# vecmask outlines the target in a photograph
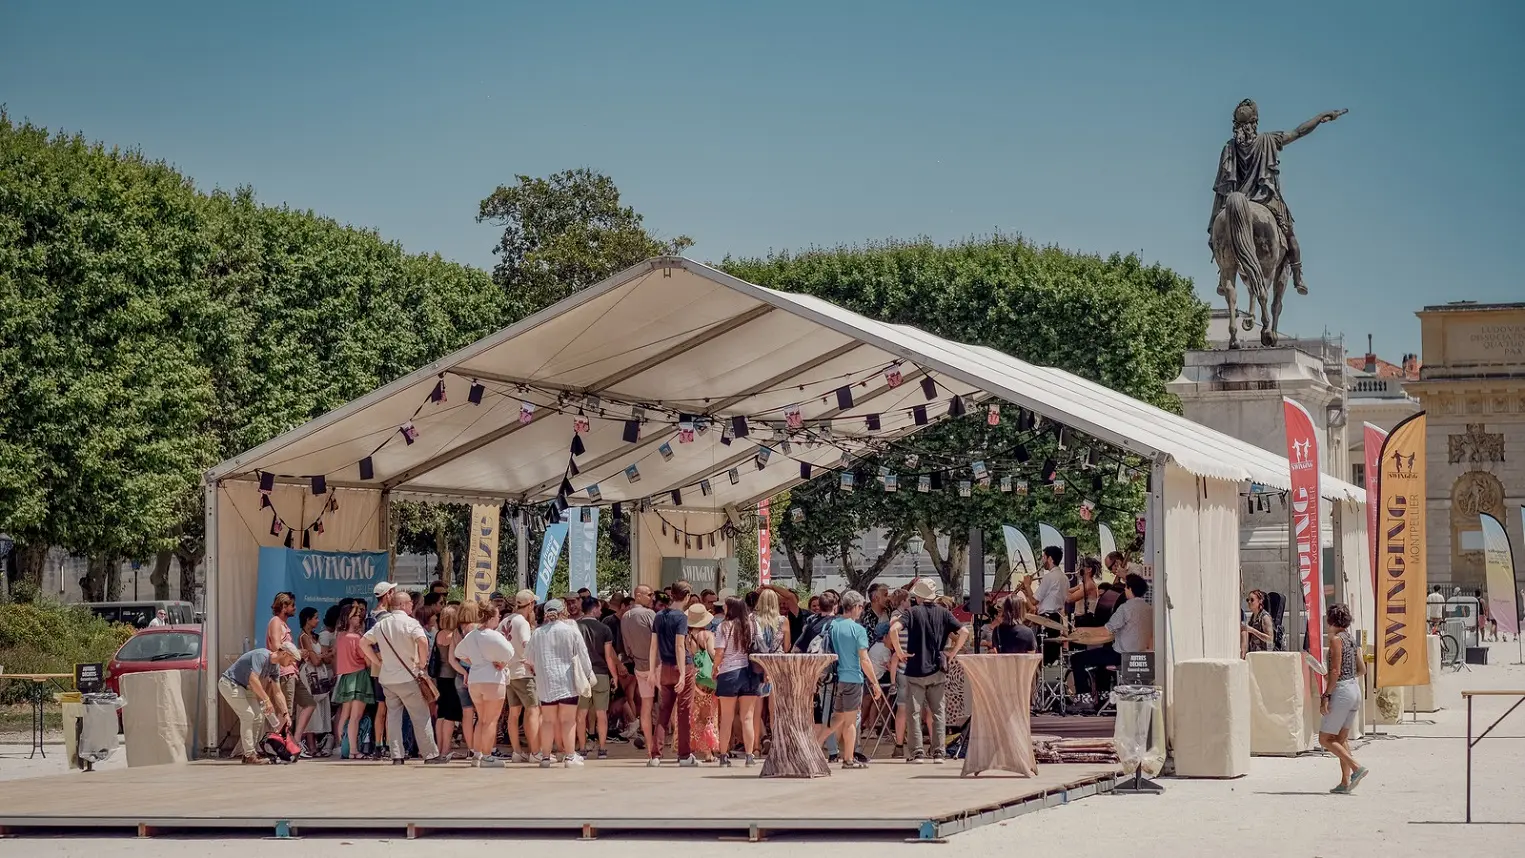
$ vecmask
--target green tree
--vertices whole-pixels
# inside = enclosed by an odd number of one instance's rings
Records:
[[[1132,255],[1103,257],[1036,245],[1019,237],[999,235],[940,246],[927,240],[883,243],[753,259],[725,259],[721,267],[740,278],[772,288],[815,295],[881,321],[914,326],[957,341],[987,346],[1037,364],[1056,366],[1169,410],[1180,407],[1164,386],[1178,374],[1185,349],[1203,347],[1207,308],[1194,294],[1189,279]],[[887,528],[891,547],[852,580],[861,584],[870,568],[877,574],[899,553],[912,530],[921,534],[948,591],[962,590],[970,528],[981,527],[988,550],[1001,545],[1000,524],[1034,525],[1040,520],[1082,537],[1082,546],[1095,546],[1095,522],[1083,522],[1078,509],[1083,498],[1097,502],[1096,519],[1110,522],[1118,534],[1132,533],[1131,510],[1138,508],[1143,483],[1116,480],[1117,463],[1138,464],[1076,434],[1061,452],[1054,432],[1020,431],[1009,405],[998,427],[985,426],[983,412],[940,423],[855,465],[857,491],[841,492],[836,474],[828,474],[794,490],[794,504],[809,504],[798,532],[786,521],[785,542],[794,553],[842,557],[843,539],[874,526]],[[960,480],[975,482],[970,463],[983,460],[995,476],[990,487],[972,485],[969,498],[956,491]],[[1062,496],[1040,482],[1042,462],[1053,457],[1068,488]],[[945,478],[942,491],[917,493],[913,475],[933,471]],[[1001,474],[1029,480],[1029,495],[999,491]],[[897,492],[886,493],[875,478],[881,465],[900,475]],[[1086,471],[1083,452],[1095,447],[1107,465]],[[939,550],[937,536],[947,536],[948,550]]]
[[[94,599],[106,596],[117,557],[146,555],[173,544],[169,535],[195,505],[201,471],[215,460],[216,446],[204,429],[214,412],[213,380],[197,335],[216,325],[217,310],[199,280],[211,254],[199,198],[191,184],[171,168],[133,151],[110,150],[77,136],[53,135],[27,123],[17,125],[0,111],[0,294],[6,309],[0,322],[0,513],[0,525],[23,542],[24,576],[34,586],[40,578],[41,549],[54,544],[92,557],[85,591]]]
[[[685,235],[663,241],[645,229],[642,216],[621,201],[620,192],[610,177],[584,167],[538,178],[518,174],[514,185],[501,185],[481,202],[477,219],[504,228],[494,251],[498,258],[492,275],[514,306],[514,318],[528,315],[623,269],[656,255],[680,253],[694,242]]]

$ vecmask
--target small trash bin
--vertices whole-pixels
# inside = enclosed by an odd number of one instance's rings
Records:
[[[1114,729],[1114,742],[1119,761],[1128,780],[1117,783],[1116,792],[1162,793],[1164,789],[1150,779],[1159,775],[1165,760],[1165,731],[1160,689],[1152,686],[1119,686],[1111,693],[1116,709]]]
[[[112,693],[84,694],[82,703],[69,705],[79,705],[82,710],[76,729],[76,750],[78,766],[88,771],[92,769],[94,764],[109,759],[118,747],[118,711],[123,703],[122,698]]]

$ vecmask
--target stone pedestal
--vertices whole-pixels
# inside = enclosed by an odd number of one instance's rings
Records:
[[[1345,409],[1346,385],[1342,346],[1325,340],[1295,341],[1284,347],[1230,350],[1217,349],[1186,352],[1182,374],[1167,387],[1182,399],[1184,417],[1279,455],[1286,455],[1283,397],[1290,397],[1305,406],[1319,431],[1321,472],[1349,480]],[[1261,589],[1291,597],[1301,591],[1292,578],[1287,532],[1288,511],[1274,498],[1264,510],[1241,510],[1241,590]],[[1325,550],[1326,581],[1334,581],[1332,510],[1328,502],[1321,502],[1321,544]]]

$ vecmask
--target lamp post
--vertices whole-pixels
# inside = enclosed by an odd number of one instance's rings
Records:
[[[925,546],[925,541],[921,535],[918,533],[912,535],[907,541],[907,549],[911,554],[913,562],[913,578],[919,578],[919,558]]]

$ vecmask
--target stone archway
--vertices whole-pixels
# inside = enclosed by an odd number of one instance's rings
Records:
[[[1481,548],[1480,513],[1488,513],[1504,520],[1504,486],[1493,474],[1483,471],[1468,471],[1456,479],[1451,491],[1451,580],[1467,593],[1486,586],[1483,555]]]

